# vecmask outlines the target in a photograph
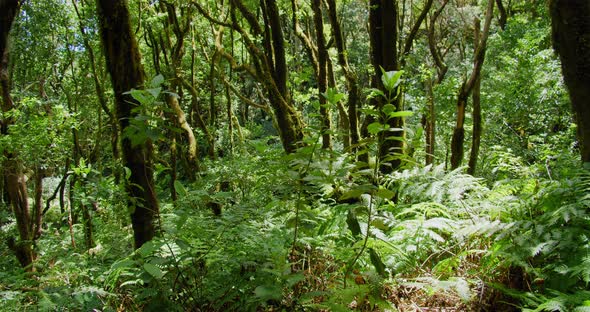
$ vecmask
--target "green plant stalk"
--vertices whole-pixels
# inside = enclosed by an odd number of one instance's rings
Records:
[[[368,210],[368,215],[366,233],[365,235],[363,244],[360,251],[358,252],[353,260],[348,267],[347,267],[345,272],[343,284],[344,288],[348,287],[347,286],[347,278],[355,264],[364,252],[368,243],[368,241],[370,230],[370,225],[372,221],[373,194],[372,196],[372,193],[369,199],[370,200]]]
[[[373,199],[374,197],[372,193],[371,193],[369,198],[368,215],[366,231],[363,244],[360,251],[356,255],[354,259],[346,269],[344,276],[343,287],[346,288],[347,286],[347,279],[352,269],[358,260],[362,255],[366,249],[368,242],[368,240],[370,233],[372,219],[373,203]],[[374,169],[373,170],[373,176],[375,184],[379,186],[379,179],[378,177],[380,164],[379,160],[376,160]]]
[[[291,255],[294,255],[295,251],[298,234],[299,222],[299,216],[301,204],[302,190],[303,190],[302,186],[302,182],[303,178],[309,169],[312,161],[320,138],[322,134],[321,131],[314,142],[313,147],[311,152],[307,163],[305,169],[300,171],[299,175],[298,184],[299,186],[298,191],[298,195],[296,204],[294,234],[293,242],[291,251]]]

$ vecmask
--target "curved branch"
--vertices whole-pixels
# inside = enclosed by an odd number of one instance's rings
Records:
[[[409,34],[404,43],[403,51],[402,56],[408,55],[411,49],[415,38],[422,24],[431,8],[434,1],[432,0],[427,0],[426,4],[418,17]]]
[[[436,83],[440,83],[448,70],[448,66],[444,62],[444,60],[436,44],[435,29],[436,21],[441,14],[448,2],[448,0],[445,0],[442,4],[440,8],[435,12],[431,18],[428,35],[428,42],[430,51],[437,68],[438,76]]]

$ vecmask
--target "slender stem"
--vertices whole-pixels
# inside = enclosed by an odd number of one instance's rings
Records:
[[[344,288],[348,287],[347,286],[347,279],[350,272],[360,257],[364,252],[368,243],[368,241],[370,230],[370,226],[372,221],[373,195],[371,195],[369,199],[370,200],[368,210],[368,217],[366,231],[363,244],[360,250],[356,255],[352,262],[350,264],[346,269],[344,277]]]
[[[304,177],[307,173],[311,164],[314,155],[320,138],[322,133],[320,132],[313,144],[312,150],[309,156],[309,158],[304,170],[300,170],[298,182],[299,186],[298,191],[298,195],[296,204],[295,219],[295,223],[293,243],[291,253],[291,255],[294,255],[296,247],[296,243],[298,235],[299,221],[299,214],[301,205],[302,191],[303,191],[302,182]]]

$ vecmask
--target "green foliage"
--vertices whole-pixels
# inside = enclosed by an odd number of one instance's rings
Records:
[[[584,304],[590,297],[585,290],[590,280],[588,229],[590,219],[588,213],[590,206],[590,173],[583,171],[562,181],[554,181],[545,185],[536,196],[531,197],[525,204],[529,209],[527,218],[517,219],[509,224],[501,239],[496,242],[493,255],[502,258],[506,265],[523,267],[527,275],[523,277],[533,283],[530,289],[522,289],[523,293],[511,293],[522,300],[525,306],[535,308],[535,311],[568,311]]]
[[[160,139],[164,138],[163,128],[168,128],[177,131],[179,131],[163,123],[161,118],[157,117],[157,111],[169,111],[160,98],[163,93],[161,85],[164,81],[163,75],[158,75],[152,79],[149,88],[138,90],[132,90],[127,93],[140,104],[132,109],[134,117],[130,119],[129,125],[123,132],[123,137],[128,138],[131,142],[132,146],[136,146],[144,144],[148,141],[156,142]]]
[[[16,122],[9,127],[9,135],[0,136],[0,158],[9,153],[13,153],[28,167],[40,166],[44,168],[55,168],[64,161],[67,151],[71,149],[72,143],[68,137],[72,128],[78,127],[76,116],[69,113],[66,108],[61,105],[56,105],[31,97],[23,97],[20,101],[21,106],[3,114],[4,118],[12,118]]]
[[[10,83],[16,108],[1,115],[15,120],[0,138],[0,161],[10,152],[19,159],[30,182],[32,168],[43,168],[53,181],[68,173],[63,195],[64,212],[56,208],[56,199],[44,217],[43,234],[35,242],[37,272],[24,272],[5,242],[18,235],[15,220],[3,196],[0,200],[0,305],[4,310],[129,311],[371,311],[431,309],[492,310],[506,300],[526,311],[590,311],[590,259],[589,244],[590,174],[579,169],[576,133],[557,58],[552,54],[546,6],[537,1],[511,1],[509,21],[503,31],[493,24],[482,79],[483,136],[477,177],[466,175],[463,168],[448,172],[444,164],[454,122],[457,90],[472,66],[473,30],[470,22],[481,13],[481,3],[449,3],[436,24],[436,43],[449,67],[446,77],[432,86],[436,120],[436,165],[422,166],[425,130],[421,124],[429,97],[424,85],[438,76],[425,40],[428,25],[422,24],[410,53],[401,58],[405,71],[381,71],[383,90],[368,89],[368,98],[359,101],[360,121],[369,136],[347,151],[339,141],[349,133],[336,127],[346,114],[333,114],[334,149],[322,150],[314,67],[290,27],[291,3],[278,3],[287,49],[289,101],[293,102],[308,125],[300,149],[284,156],[274,123],[277,117],[222,92],[219,77],[210,71],[212,67],[255,104],[269,105],[269,96],[257,90],[265,83],[246,73],[266,66],[247,56],[248,49],[261,51],[272,37],[259,33],[243,15],[216,1],[130,1],[131,16],[146,72],[156,75],[144,88],[126,93],[138,103],[122,136],[136,146],[152,140],[157,193],[161,209],[157,225],[160,236],[134,251],[123,179],[132,172],[114,160],[118,142],[111,142],[118,123],[100,46],[94,6],[78,1],[85,36],[79,31],[78,20],[70,1],[23,1],[21,13],[11,35]],[[194,181],[183,180],[189,168],[183,149],[187,143],[162,97],[175,95],[202,146],[207,140],[202,127],[208,128],[218,149],[226,151],[230,141],[228,113],[235,113],[245,135],[243,150],[203,161]],[[369,7],[358,1],[336,1],[350,69],[362,91],[368,86],[374,70],[369,59],[369,34],[359,30],[366,24]],[[329,49],[334,84],[323,94],[330,110],[345,108],[347,82],[334,49]],[[403,131],[406,154],[374,159],[378,138],[388,131]],[[85,249],[79,204],[90,205],[96,248]],[[400,2],[400,39],[405,37],[422,4]],[[313,34],[307,2],[296,0],[303,34]],[[403,156],[403,169],[386,176],[379,173],[380,162]],[[219,35],[211,33],[211,19],[236,23],[245,33],[213,27]],[[106,107],[98,106],[93,66],[106,98]],[[404,117],[404,129],[391,129],[386,121]],[[209,18],[195,18],[196,2],[209,11]],[[166,92],[162,72],[173,79],[177,89]],[[260,1],[241,1],[252,12],[259,10]],[[96,60],[91,64],[83,37],[88,39]],[[43,201],[58,185],[47,181]],[[373,97],[384,103],[378,110],[367,105]],[[262,26],[268,15],[255,14],[251,17]],[[391,104],[403,93],[403,111]],[[466,137],[470,137],[472,116],[467,112]],[[188,93],[181,79],[189,83],[197,92]],[[183,45],[175,49],[179,33],[184,37]],[[71,228],[67,221],[70,207],[74,216]],[[171,161],[173,137],[177,153]],[[172,202],[171,187],[179,197]],[[179,63],[170,62],[178,53]]]

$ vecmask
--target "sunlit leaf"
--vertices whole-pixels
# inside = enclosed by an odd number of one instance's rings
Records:
[[[164,274],[161,270],[161,269],[154,265],[150,263],[145,263],[143,266],[144,270],[152,276],[157,279],[161,279],[164,275]]]

